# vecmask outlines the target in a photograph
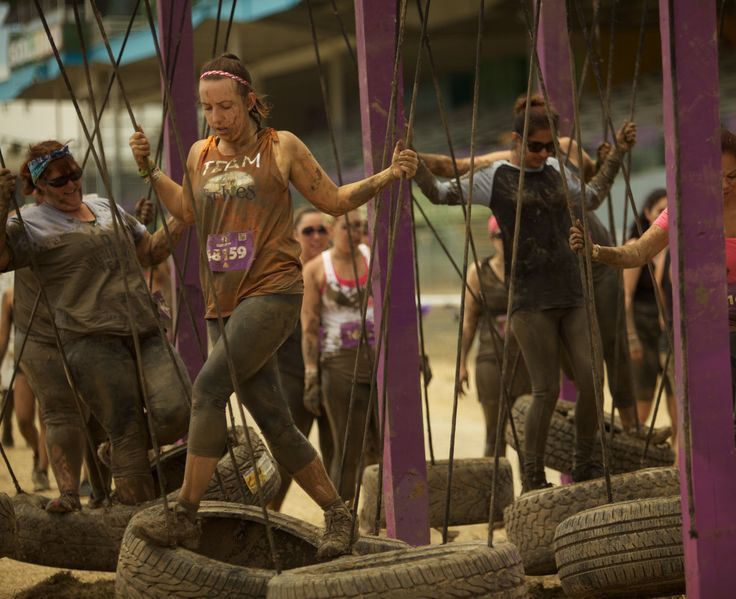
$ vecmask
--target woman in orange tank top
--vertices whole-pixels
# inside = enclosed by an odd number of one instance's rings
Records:
[[[131,135],[130,145],[142,176],[147,177],[172,215],[197,226],[200,242],[206,244],[207,262],[199,266],[206,303],[206,319],[214,347],[193,386],[189,446],[183,485],[169,527],[163,513],[138,525],[140,534],[155,544],[168,545],[173,541],[192,548],[198,543],[197,509],[226,441],[225,406],[233,390],[223,342],[219,340],[218,311],[226,321],[225,330],[244,404],[258,423],[277,461],[325,512],[326,528],[318,549],[318,558],[333,557],[350,551],[353,524],[350,512],[339,496],[315,450],[295,426],[280,387],[275,353],[298,323],[303,286],[298,244],[292,235],[292,205],[289,190],[290,183],[317,208],[336,217],[362,205],[400,177],[413,177],[417,167],[417,154],[396,144],[390,167],[366,179],[338,187],[325,172],[300,139],[291,133],[261,126],[270,109],[252,88],[250,74],[235,55],[225,54],[204,65],[199,82],[199,99],[213,135],[192,145],[187,161],[187,174],[183,187],[150,165],[150,145],[142,131]]]

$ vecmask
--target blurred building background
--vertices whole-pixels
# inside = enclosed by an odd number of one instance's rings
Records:
[[[269,125],[300,135],[329,173],[336,173],[305,0],[235,0],[191,0],[196,70],[216,52],[221,52],[229,18],[233,16],[228,50],[240,56],[250,69],[256,90],[267,95],[275,108]],[[0,2],[0,146],[9,164],[16,169],[28,144],[47,138],[71,139],[76,155],[84,155],[86,143],[33,2]],[[507,147],[514,99],[525,90],[529,57],[524,13],[519,0],[486,0],[477,145],[481,152]],[[357,69],[344,37],[355,46],[353,0],[311,0],[328,88],[328,105],[335,129],[344,178],[349,181],[362,176],[362,164]],[[469,154],[471,113],[478,0],[436,0],[430,4],[429,33],[441,94],[458,156]],[[661,63],[657,2],[648,1],[644,21],[645,25],[635,113],[640,139],[634,152],[632,186],[638,203],[653,186],[664,186]],[[593,0],[569,5],[584,4],[586,25],[593,26],[595,11],[602,76],[610,83],[611,114],[616,125],[629,114],[643,0]],[[162,122],[162,96],[155,53],[144,5],[140,4],[121,63],[121,75],[136,116],[151,140],[157,139]],[[114,193],[124,206],[131,207],[144,190],[126,143],[132,129],[116,83],[102,119],[102,132]],[[78,33],[70,0],[40,0],[91,130],[93,126]],[[706,0],[725,8],[720,38],[721,108],[723,125],[736,129],[736,8],[718,0]],[[438,110],[432,75],[425,53],[417,102],[415,146],[422,151],[447,153],[447,141]],[[448,264],[423,221],[417,220],[423,288],[434,293],[450,293],[458,287]],[[98,110],[112,72],[89,2],[79,3]],[[594,78],[589,69],[581,98],[582,139],[587,150],[593,154],[604,132],[600,98]],[[117,54],[137,2],[133,0],[97,0],[113,50]],[[404,99],[408,107],[419,45],[420,21],[415,2],[409,2],[403,57]],[[461,211],[427,206],[428,212],[458,260],[462,257],[463,228]],[[576,12],[570,18],[577,75],[582,73],[587,50]],[[486,212],[475,209],[474,230],[480,254],[488,251],[485,233]],[[105,192],[92,159],[85,168],[85,191]],[[615,223],[621,228],[624,201],[623,180],[620,176],[613,195]],[[601,219],[608,223],[607,210],[601,208]],[[213,47],[217,30],[219,41],[217,49]],[[613,55],[608,56],[613,33]]]

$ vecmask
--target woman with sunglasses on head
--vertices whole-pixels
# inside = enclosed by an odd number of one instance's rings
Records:
[[[500,411],[502,355],[504,340],[508,332],[505,321],[508,297],[508,290],[505,283],[505,273],[503,235],[495,217],[491,216],[488,222],[488,233],[495,252],[489,257],[479,260],[479,269],[475,263],[469,264],[465,296],[465,308],[462,335],[460,369],[461,394],[467,387],[469,378],[467,358],[477,331],[479,338],[475,372],[477,394],[483,410],[486,427],[484,456],[489,457],[495,454],[497,424]],[[509,351],[507,381],[511,379],[511,384],[507,384],[512,402],[519,396],[530,392],[531,385],[526,367],[515,338],[512,332],[508,337]],[[505,441],[501,447],[500,455],[505,455]],[[497,331],[495,335],[491,326]]]
[[[270,110],[253,88],[248,71],[235,55],[225,54],[208,62],[202,69],[199,82],[199,100],[213,135],[192,145],[183,188],[154,168],[149,177],[170,212],[197,226],[200,239],[207,247],[207,261],[200,264],[200,274],[206,299],[206,318],[214,347],[194,384],[192,415],[184,482],[174,511],[173,526],[167,527],[165,513],[141,525],[139,532],[154,543],[167,545],[175,541],[192,545],[198,543],[197,509],[226,441],[225,407],[233,388],[224,341],[220,339],[218,313],[224,320],[242,400],[262,430],[275,459],[325,512],[326,528],[318,549],[319,558],[332,557],[349,552],[354,529],[351,514],[337,492],[314,448],[296,427],[279,384],[276,350],[294,330],[299,318],[303,286],[298,244],[293,236],[290,183],[311,203],[327,214],[340,215],[359,207],[397,179],[414,175],[417,162],[416,153],[396,144],[390,167],[366,179],[337,187],[297,136],[261,125]],[[150,145],[143,132],[135,132],[129,141],[138,165],[145,173],[149,168]]]
[[[305,372],[302,351],[302,334],[301,323],[297,323],[296,328],[279,349],[277,355],[282,388],[295,424],[305,437],[309,436],[313,422],[318,421],[320,451],[324,464],[331,464],[333,453],[333,442],[329,422],[325,414],[318,415],[306,409],[304,405]],[[294,235],[301,247],[300,261],[303,267],[321,254],[329,246],[329,235],[325,215],[314,207],[308,206],[296,211],[294,219]],[[291,482],[288,471],[279,464],[281,485],[270,506],[277,511],[280,507]]]
[[[321,253],[321,257],[307,264],[304,271],[304,298],[302,308],[302,345],[305,367],[305,385],[304,402],[306,409],[315,414],[326,412],[333,438],[333,458],[329,467],[332,480],[340,483],[339,493],[347,500],[353,497],[363,443],[363,435],[366,417],[370,418],[366,453],[363,459],[363,467],[378,462],[378,428],[373,412],[368,413],[373,363],[373,347],[374,340],[372,300],[369,296],[365,322],[366,342],[361,344],[363,299],[367,289],[370,254],[369,248],[361,243],[364,220],[359,210],[349,212],[345,217],[334,218],[330,224],[333,246]],[[343,450],[347,439],[344,471],[340,472]],[[348,411],[352,393],[354,400],[352,416],[348,420]],[[357,378],[353,387],[356,358],[358,362]]]
[[[570,359],[579,394],[575,415],[576,425],[573,478],[576,482],[602,476],[602,465],[593,455],[597,426],[592,360],[588,343],[588,327],[577,260],[570,257],[566,247],[570,219],[562,181],[562,168],[554,156],[555,145],[544,100],[536,95],[531,99],[527,145],[522,165],[522,138],[527,107],[525,95],[517,101],[514,109],[513,140],[511,160],[497,162],[474,173],[473,203],[489,207],[497,218],[503,237],[507,281],[510,275],[519,179],[522,166],[525,171],[521,220],[510,324],[518,342],[531,378],[533,400],[525,421],[525,442],[523,450],[523,492],[548,486],[544,471],[544,455],[551,419],[559,393],[560,350],[565,349]],[[634,124],[625,123],[617,134],[617,143],[586,188],[582,198],[580,182],[568,168],[564,171],[574,204],[593,211],[604,199],[620,166],[621,156],[634,145],[636,132]],[[460,189],[454,181],[441,183],[421,163],[415,180],[432,203],[458,205],[469,196],[469,178],[463,177]],[[597,376],[602,376],[602,365],[596,365]],[[559,117],[552,111],[555,124]]]
[[[82,170],[66,146],[51,140],[31,146],[20,173],[24,194],[36,196],[37,204],[21,208],[22,223],[17,214],[6,220],[14,192],[14,176],[6,170],[0,172],[3,190],[0,200],[0,268],[7,271],[32,266],[35,277],[46,291],[73,377],[87,406],[103,427],[111,443],[111,468],[118,501],[133,505],[156,497],[147,452],[150,442],[143,411],[142,392],[132,381],[138,381],[129,309],[139,337],[152,418],[160,445],[172,443],[185,434],[188,415],[187,388],[182,389],[179,376],[189,385],[183,363],[172,364],[157,327],[156,312],[134,260],[149,266],[169,256],[169,247],[162,231],[150,236],[144,226],[120,209],[122,238],[115,233],[112,202],[95,194],[82,195],[81,182]],[[55,414],[69,406],[40,405],[46,422],[52,467],[64,492],[77,493],[82,447],[69,447],[60,460],[71,460],[60,474],[54,439]],[[49,346],[41,345],[23,358],[24,369],[57,367],[58,354]],[[169,225],[176,240],[184,228],[183,223],[172,218]],[[126,259],[122,266],[118,257],[117,243]],[[68,503],[78,509],[78,497]],[[72,406],[77,423],[80,417]]]
[[[732,382],[734,398],[736,402],[736,134],[722,128],[721,133],[721,157],[723,205],[724,209],[723,222],[725,242],[727,295],[729,311],[729,320]],[[591,254],[593,260],[626,269],[641,267],[653,260],[668,246],[669,238],[668,234],[669,226],[668,208],[666,207],[639,238],[622,246],[612,247],[605,247],[593,244]],[[584,247],[584,238],[580,221],[570,228],[569,245],[574,252],[581,252]]]

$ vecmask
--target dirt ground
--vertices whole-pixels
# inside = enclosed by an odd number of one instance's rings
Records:
[[[433,308],[425,318],[425,334],[434,377],[429,387],[430,409],[435,456],[440,459],[448,457],[452,410],[456,341],[458,321],[456,308]],[[484,433],[483,416],[474,391],[473,369],[471,369],[471,392],[459,401],[455,453],[456,459],[482,456]],[[63,571],[58,569],[23,563],[3,557],[0,561],[0,599],[10,598]],[[74,583],[63,577],[47,582],[45,590],[29,595],[22,595],[27,599],[45,597],[100,597],[111,596],[114,573],[72,571],[73,576],[85,583],[97,582],[95,594],[83,594],[94,590]],[[322,526],[321,512],[298,487],[292,485],[283,505],[283,512]],[[15,434],[15,447],[7,450],[9,459],[23,488],[31,489],[32,453],[25,446],[16,427]],[[459,534],[458,541],[486,538],[487,527],[483,525],[456,527]],[[6,468],[0,464],[0,491],[13,495],[15,491]],[[515,451],[509,450],[507,454],[514,470],[516,491],[520,489],[518,461]],[[658,426],[670,423],[665,410],[661,410],[662,415],[658,420]],[[550,482],[559,483],[559,474],[550,470],[547,475]],[[442,542],[439,531],[431,530],[432,543]],[[537,584],[548,587],[553,583],[548,580],[540,580]],[[504,538],[504,530],[495,532],[498,541]],[[62,594],[62,588],[75,589],[71,594]],[[562,595],[544,593],[535,596],[553,597]],[[317,434],[315,430],[310,438],[316,443]],[[475,361],[471,355],[471,368]]]

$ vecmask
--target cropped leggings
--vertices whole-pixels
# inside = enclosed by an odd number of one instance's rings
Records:
[[[295,425],[281,387],[276,351],[294,330],[300,315],[301,295],[267,295],[246,298],[240,302],[230,316],[226,318],[225,329],[242,401],[260,428],[276,461],[291,473],[298,472],[316,457],[316,451]],[[227,402],[234,391],[224,342],[221,338],[217,320],[211,320],[206,324],[214,347],[192,386],[192,415],[189,431],[189,451],[196,456],[219,458],[225,446],[227,430],[225,411]]]
[[[527,472],[543,469],[546,443],[550,425],[560,388],[560,355],[563,346],[569,356],[579,394],[575,409],[576,442],[575,451],[575,464],[582,464],[590,461],[596,435],[597,423],[592,362],[589,347],[587,318],[583,307],[532,311],[517,310],[511,317],[511,326],[520,347],[531,378],[533,399],[524,424],[524,467]],[[598,376],[602,376],[602,365],[597,365]]]

